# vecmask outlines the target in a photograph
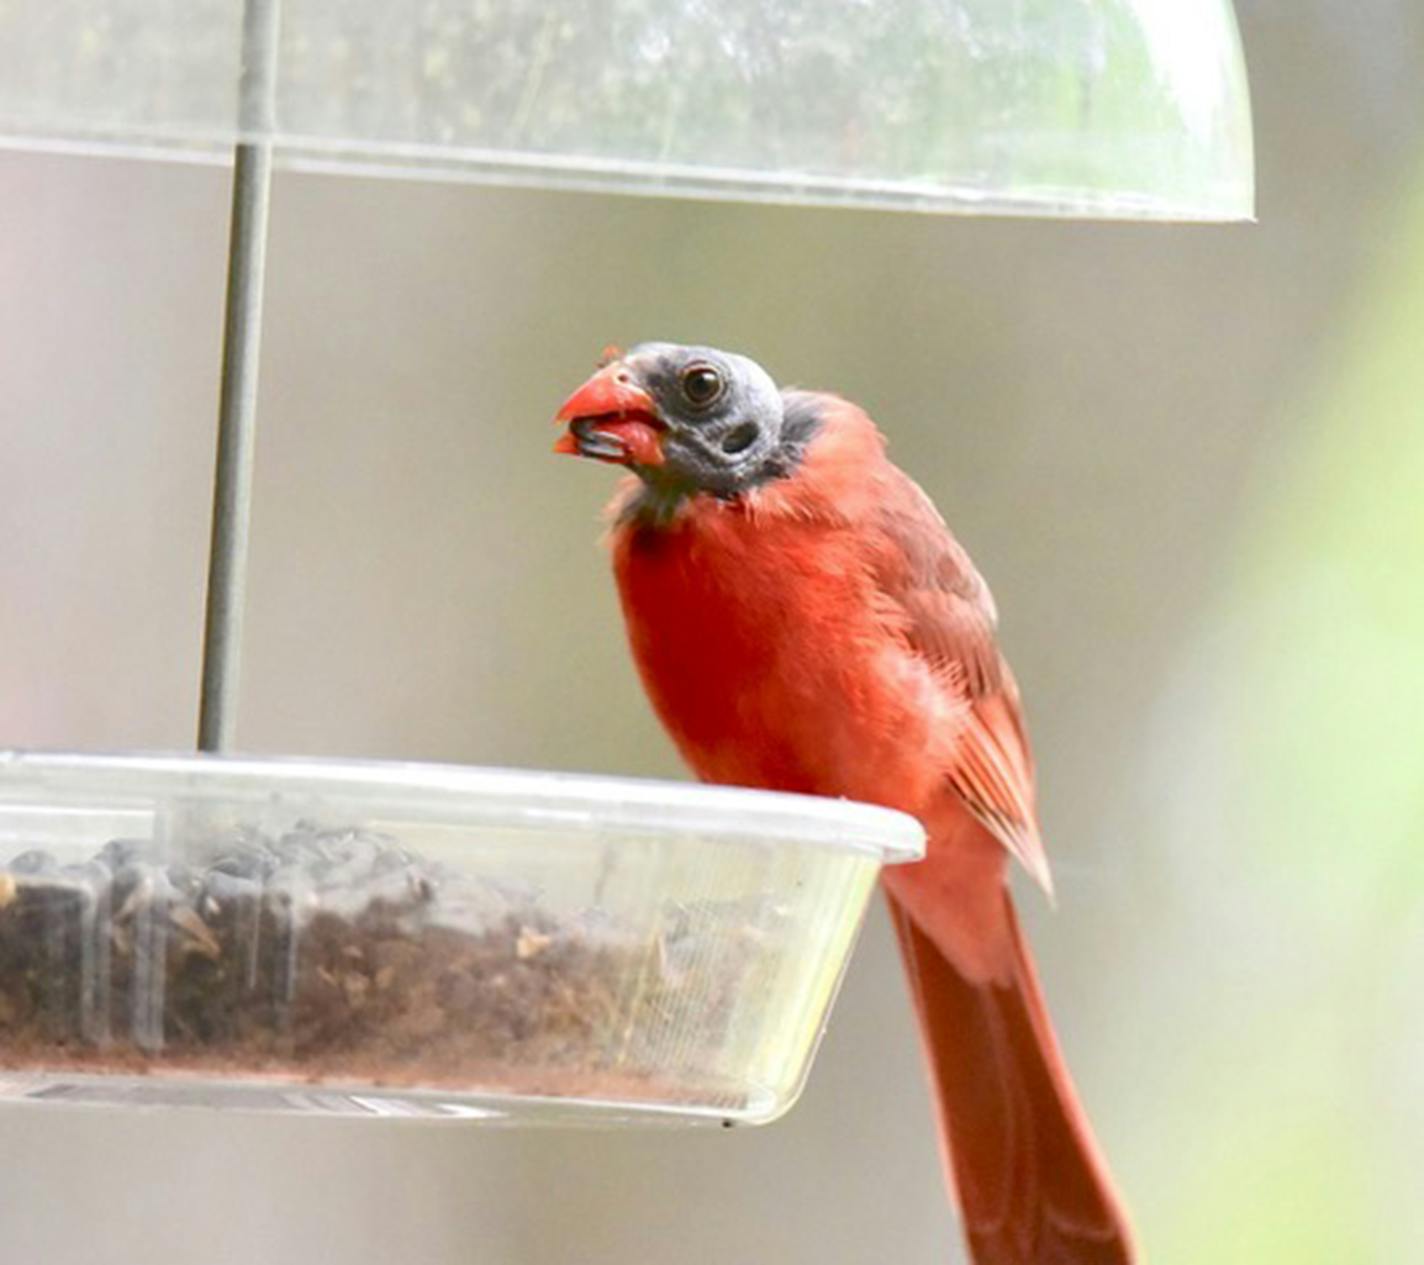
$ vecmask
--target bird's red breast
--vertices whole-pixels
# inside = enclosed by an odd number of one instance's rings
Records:
[[[912,812],[921,807],[929,791],[923,772],[927,750],[941,741],[953,708],[926,665],[906,652],[896,626],[900,614],[879,596],[862,526],[873,505],[871,487],[847,473],[883,465],[879,437],[859,411],[837,403],[797,473],[731,502],[705,496],[690,498],[670,522],[646,522],[624,500],[613,536],[615,568],[636,660],[654,705],[689,762],[706,779],[889,802]]]

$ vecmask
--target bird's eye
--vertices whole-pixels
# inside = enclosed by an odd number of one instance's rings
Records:
[[[703,363],[691,365],[681,375],[681,386],[683,394],[690,404],[699,408],[709,405],[722,394],[724,387],[722,375],[710,365]]]

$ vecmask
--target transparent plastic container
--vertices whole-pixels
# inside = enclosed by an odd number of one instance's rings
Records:
[[[920,856],[920,825],[897,812],[840,801],[680,784],[438,766],[191,756],[87,756],[0,752],[0,1100],[210,1106],[348,1114],[525,1120],[705,1119],[764,1123],[790,1107],[800,1089],[881,864]]]

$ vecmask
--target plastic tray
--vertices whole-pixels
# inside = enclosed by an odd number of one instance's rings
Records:
[[[881,864],[920,856],[920,826],[897,812],[842,801],[670,783],[425,765],[193,756],[0,755],[0,1101],[184,1105],[385,1116],[606,1122],[658,1118],[764,1122],[787,1110],[799,1092]]]

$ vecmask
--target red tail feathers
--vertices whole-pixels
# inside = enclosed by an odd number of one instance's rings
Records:
[[[964,978],[891,896],[890,904],[917,1009],[941,1124],[941,1139],[975,1265],[1133,1265],[1137,1255],[1125,1215],[1069,1078],[1008,893],[1003,895],[1015,962],[1013,978],[1004,984],[974,984]]]

